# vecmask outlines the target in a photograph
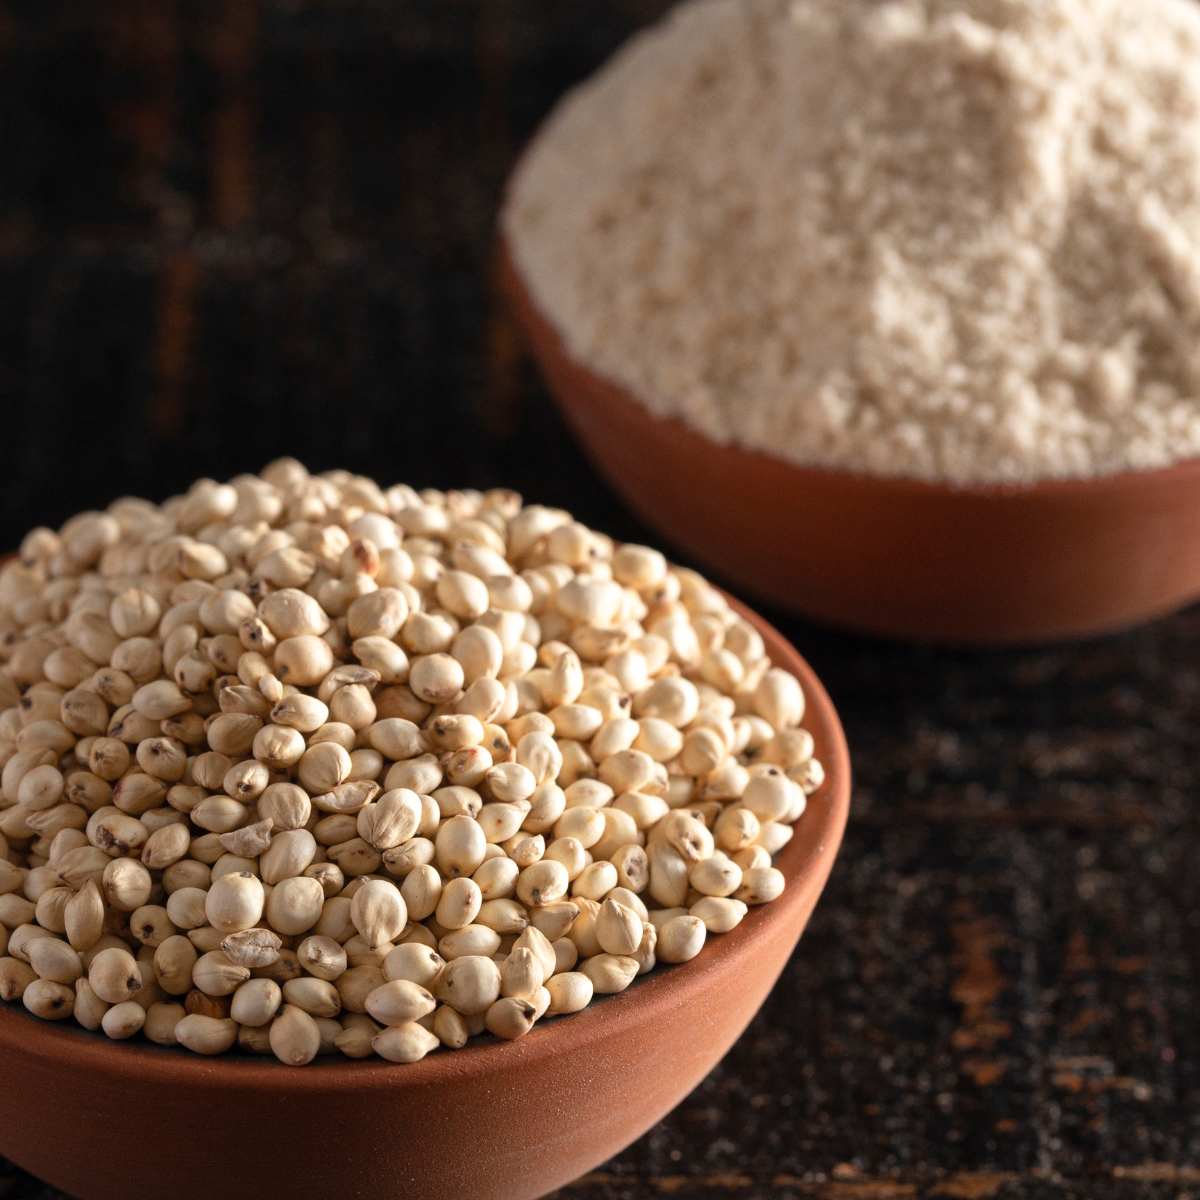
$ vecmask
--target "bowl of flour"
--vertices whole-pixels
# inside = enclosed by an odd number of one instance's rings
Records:
[[[1106,630],[1170,609],[1200,594],[1200,318],[1200,5],[1176,0],[692,0],[637,37],[554,109],[513,173],[501,219],[505,278],[526,332],[567,416],[602,469],[639,511],[697,557],[766,599],[825,620],[880,633],[979,642],[1017,641]]]

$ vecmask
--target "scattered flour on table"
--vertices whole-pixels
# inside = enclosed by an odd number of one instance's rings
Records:
[[[1200,6],[1186,0],[694,0],[633,41],[556,110],[517,170],[503,218],[523,278],[576,357],[629,387],[656,414],[680,418],[706,435],[808,464],[963,483],[1087,476],[1162,465],[1200,453]]]

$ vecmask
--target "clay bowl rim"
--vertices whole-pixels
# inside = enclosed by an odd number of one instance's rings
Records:
[[[721,443],[677,417],[665,417],[651,411],[627,386],[581,361],[570,351],[557,323],[543,311],[517,262],[507,233],[500,225],[496,248],[496,271],[500,291],[512,301],[511,308],[537,358],[542,358],[541,344],[547,336],[553,339],[555,353],[580,375],[603,390],[609,404],[616,404],[665,430],[673,438],[700,438],[740,465],[735,469],[755,472],[768,464],[771,470],[786,469],[798,482],[806,479],[845,486],[869,487],[894,496],[927,498],[962,497],[991,502],[1018,501],[1033,498],[1068,501],[1094,497],[1101,491],[1111,494],[1191,483],[1200,489],[1200,454],[1165,466],[1142,469],[1127,469],[1091,477],[1065,477],[1006,482],[980,483],[931,480],[798,463],[732,442]],[[548,390],[558,399],[555,387],[548,383]]]
[[[824,786],[812,797],[792,839],[774,859],[789,883],[780,899],[752,909],[737,928],[709,941],[699,957],[684,965],[661,967],[637,981],[622,995],[601,997],[582,1012],[552,1021],[513,1043],[482,1036],[458,1051],[434,1053],[414,1064],[401,1065],[379,1060],[319,1060],[299,1070],[266,1058],[230,1054],[208,1057],[142,1042],[120,1043],[70,1024],[45,1022],[11,1003],[0,1005],[0,1053],[13,1048],[57,1063],[63,1070],[95,1072],[141,1084],[149,1082],[201,1090],[235,1086],[271,1093],[322,1093],[463,1084],[565,1054],[579,1055],[652,1019],[657,1010],[673,1011],[706,988],[728,962],[750,954],[756,937],[768,923],[786,921],[793,911],[814,908],[838,853],[849,812],[852,779],[849,752],[837,710],[813,669],[784,636],[746,605],[727,595],[731,605],[761,632],[771,661],[797,674],[807,699],[804,725],[813,735],[827,774]]]

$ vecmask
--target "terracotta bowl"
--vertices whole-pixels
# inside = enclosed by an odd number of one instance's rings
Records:
[[[552,323],[539,311],[502,241],[499,270],[503,287],[566,420],[599,470],[647,523],[742,590],[791,611],[835,625],[886,636],[984,645],[1038,641],[1115,630],[1173,610],[1200,596],[1200,459],[1162,470],[1122,474],[1092,481],[1055,481],[1028,486],[958,487],[799,467],[770,456],[712,442],[678,421],[655,417],[627,391],[572,359]]]
[[[738,929],[712,940],[692,963],[658,969],[618,996],[602,999],[580,1014],[547,1022],[516,1043],[483,1038],[458,1052],[437,1052],[414,1066],[329,1059],[300,1070],[254,1058],[205,1058],[144,1043],[113,1044],[100,1035],[37,1020],[13,1005],[0,1005],[0,1154],[82,1200],[126,1200],[130,1196],[254,1198],[288,1195],[370,1198],[412,1195],[431,1200],[531,1200],[577,1177],[625,1147],[673,1108],[721,1059],[755,1014],[790,956],[829,875],[848,814],[851,769],[837,713],[811,669],[789,644],[761,619],[741,608],[762,633],[772,660],[799,676],[808,700],[806,723],[828,775],[777,861],[789,883],[779,900],[750,912]]]

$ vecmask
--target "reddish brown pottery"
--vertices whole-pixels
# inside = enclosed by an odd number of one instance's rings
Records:
[[[625,390],[570,358],[555,327],[538,310],[506,249],[501,248],[500,277],[546,379],[568,422],[600,471],[648,523],[746,592],[828,623],[887,636],[978,644],[1029,642],[1108,631],[1171,611],[1200,595],[1200,459],[1166,469],[1081,481],[1056,481],[1021,487],[958,487],[799,467],[770,456],[712,442],[678,421],[656,418]]]
[[[621,995],[602,1000],[580,1014],[547,1022],[516,1043],[482,1039],[459,1052],[437,1052],[414,1066],[330,1059],[299,1070],[248,1057],[199,1058],[181,1050],[107,1041],[103,1036],[37,1020],[12,1005],[0,1005],[0,1154],[82,1200],[127,1200],[131,1196],[253,1198],[319,1195],[367,1200],[411,1194],[430,1200],[530,1200],[582,1174],[626,1146],[674,1107],[720,1060],[762,1004],[803,931],[831,869],[849,810],[850,766],[842,730],[829,698],[807,664],[777,632],[748,611],[774,661],[799,676],[809,702],[805,721],[828,776],[777,861],[789,881],[781,899],[751,912],[730,934],[712,938],[696,961],[660,969]]]

